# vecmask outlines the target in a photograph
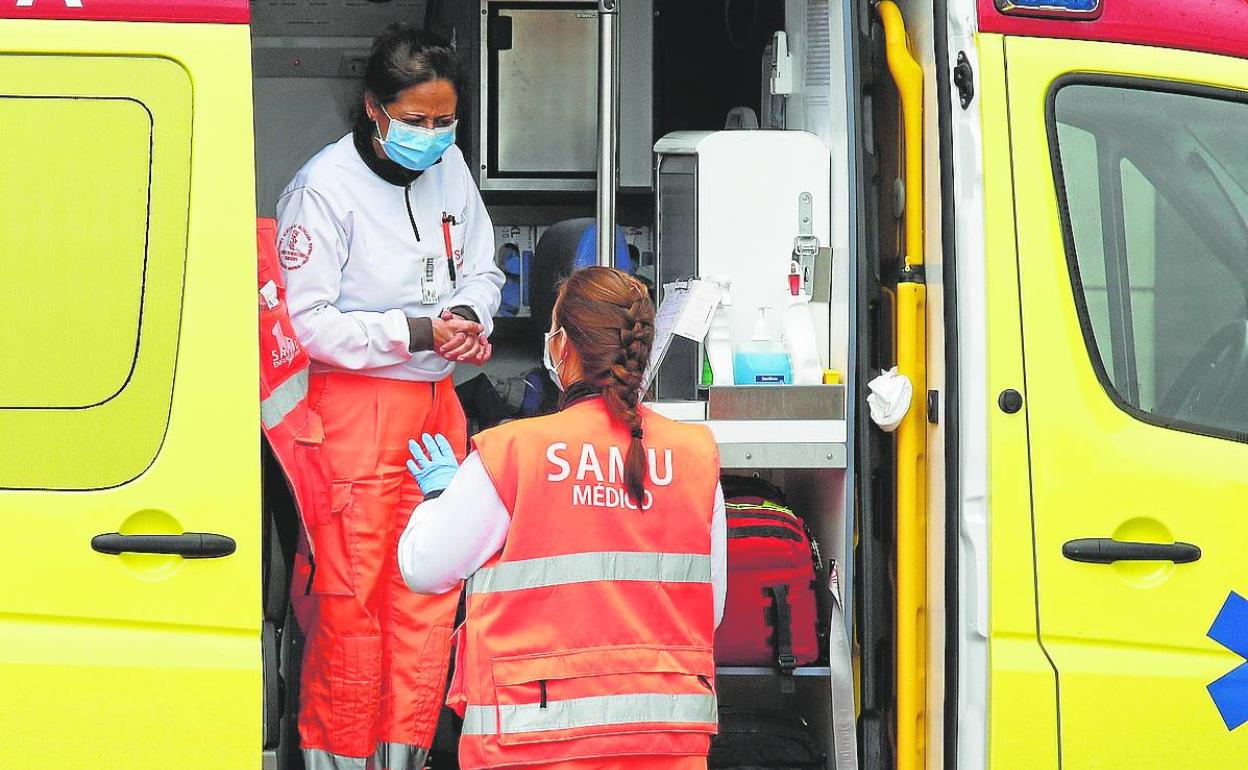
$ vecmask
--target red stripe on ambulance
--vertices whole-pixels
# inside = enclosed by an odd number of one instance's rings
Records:
[[[248,24],[250,19],[250,6],[246,0],[0,0],[0,19],[28,19],[196,23]]]

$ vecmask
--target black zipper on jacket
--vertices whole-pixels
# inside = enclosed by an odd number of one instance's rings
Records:
[[[405,205],[411,227],[417,242],[421,241],[420,233],[415,219],[410,200],[410,192],[411,186],[415,179],[405,185],[404,190]]]

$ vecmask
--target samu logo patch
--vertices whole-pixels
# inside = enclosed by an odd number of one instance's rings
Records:
[[[309,261],[313,251],[313,244],[309,233],[303,225],[295,224],[287,227],[279,240],[278,249],[282,266],[288,270],[298,270]]]

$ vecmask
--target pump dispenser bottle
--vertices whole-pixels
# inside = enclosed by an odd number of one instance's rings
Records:
[[[739,344],[734,359],[734,380],[736,385],[779,385],[788,384],[793,380],[789,357],[782,344],[774,339],[771,334],[768,313],[771,308],[762,305],[759,309],[759,318],[755,326],[751,341]]]

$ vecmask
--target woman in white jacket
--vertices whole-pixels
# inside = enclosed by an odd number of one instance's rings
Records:
[[[423,767],[439,713],[457,594],[423,597],[407,592],[396,565],[396,541],[421,492],[406,471],[407,439],[414,431],[444,434],[461,456],[466,449],[465,420],[450,379],[455,362],[482,363],[490,357],[489,335],[505,278],[494,262],[493,227],[460,150],[454,145],[459,89],[459,64],[446,41],[409,26],[395,26],[378,37],[366,65],[362,109],[353,132],[316,154],[295,176],[278,201],[278,244],[293,326],[312,359],[308,401],[325,426],[322,454],[329,461],[331,527],[317,526],[318,540],[301,549],[296,568],[296,609],[307,638],[299,725],[306,764],[312,770],[368,766],[391,770]]]

